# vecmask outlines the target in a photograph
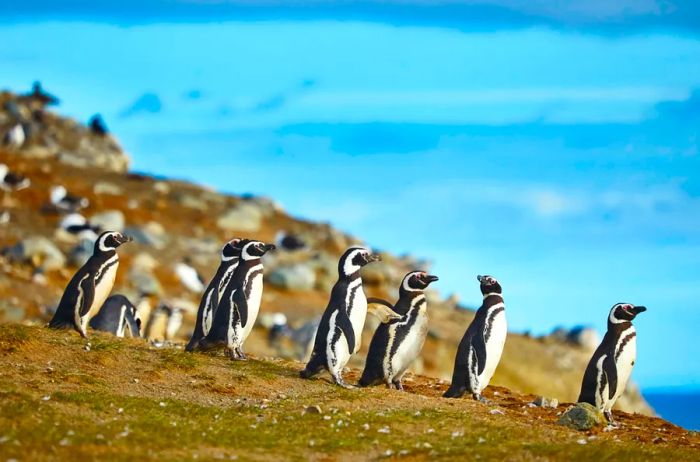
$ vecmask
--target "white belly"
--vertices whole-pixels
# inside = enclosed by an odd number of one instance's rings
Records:
[[[329,320],[329,329],[326,341],[326,354],[329,368],[332,373],[341,372],[351,357],[351,353],[348,348],[348,344],[344,336],[341,335],[339,341],[334,343],[334,338],[338,329],[337,326],[337,320],[338,312],[336,311],[331,316]]]
[[[400,379],[415,359],[419,356],[425,341],[427,333],[427,329],[428,319],[425,313],[425,309],[421,309],[415,322],[408,334],[399,345],[392,359],[391,365],[392,377],[386,377],[390,379]]]
[[[117,262],[106,270],[99,284],[95,289],[94,299],[88,315],[88,320],[96,314],[105,302],[112,290],[116,276],[119,263]]]
[[[367,313],[367,299],[362,287],[362,280],[359,278],[352,282],[353,285],[359,285],[354,297],[352,309],[349,316],[353,329],[355,337],[355,347],[353,353],[358,352],[362,343],[361,339]],[[348,298],[349,296],[353,286],[348,287]],[[347,306],[349,306],[349,298],[348,302]]]
[[[604,409],[609,410],[613,407],[618,398],[621,396],[625,389],[631,375],[636,357],[636,335],[627,342],[616,360],[617,374],[617,389],[611,401],[606,399],[608,395],[604,396]],[[628,330],[621,335],[621,339],[634,330]]]
[[[261,303],[263,288],[263,277],[262,272],[247,283],[250,285],[250,296],[247,303],[248,309],[247,324],[243,327],[240,341],[241,345],[245,341],[252,330],[256,321]]]
[[[486,343],[486,363],[483,371],[478,380],[480,389],[479,392],[485,388],[490,382],[500,361],[507,335],[507,324],[505,311],[502,311],[495,316],[491,330],[491,334],[489,339]]]

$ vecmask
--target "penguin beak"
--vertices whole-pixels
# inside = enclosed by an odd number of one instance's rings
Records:
[[[133,237],[125,235],[121,235],[120,240],[119,238],[120,244],[131,242],[133,241]]]
[[[480,275],[477,276],[477,281],[480,282],[481,282],[482,278],[482,276]]]
[[[266,244],[264,247],[264,249],[265,253],[269,251],[277,249],[276,248],[276,246],[272,244]]]
[[[433,275],[427,275],[426,274],[425,279],[428,284],[439,280],[439,278],[437,276]]]
[[[633,311],[635,315],[636,315],[643,312],[647,310],[648,309],[644,306],[634,306],[632,311]]]

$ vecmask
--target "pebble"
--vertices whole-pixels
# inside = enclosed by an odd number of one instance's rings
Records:
[[[505,413],[505,412],[499,409],[493,409],[488,412],[492,415],[504,415]]]
[[[581,445],[583,445],[587,444],[587,441],[584,439],[581,439],[577,440],[577,443]]]
[[[314,414],[320,414],[322,413],[322,409],[317,405],[313,405],[305,408],[303,413]]]
[[[389,427],[385,426],[377,430],[378,433],[389,434],[390,432],[390,431]]]

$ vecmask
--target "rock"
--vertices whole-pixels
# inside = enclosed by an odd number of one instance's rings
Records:
[[[320,406],[316,405],[312,405],[305,408],[304,411],[305,414],[322,414],[322,410]]]
[[[316,282],[316,275],[314,271],[306,265],[302,264],[297,264],[290,266],[282,266],[275,269],[268,275],[268,282],[273,285],[287,289],[293,290],[306,291],[313,289]]]
[[[227,231],[252,232],[257,232],[260,228],[263,216],[263,212],[255,205],[248,203],[241,203],[223,214],[216,222],[218,227]]]
[[[97,214],[90,216],[90,223],[97,226],[104,231],[114,231],[123,232],[125,225],[125,218],[123,213],[118,210],[108,210]]]
[[[140,270],[148,272],[152,271],[159,265],[157,260],[153,256],[148,253],[143,252],[136,255],[132,260],[131,267]]]
[[[89,258],[93,255],[94,249],[94,242],[88,239],[83,239],[70,251],[69,256],[69,263],[74,266],[80,267],[86,263]]]
[[[57,270],[63,268],[66,263],[66,258],[53,242],[42,236],[31,236],[24,239],[8,250],[8,257],[12,260],[19,261],[23,263],[30,263],[36,268],[41,268],[45,271]]]
[[[606,420],[602,412],[588,403],[579,403],[567,410],[560,418],[557,423],[577,430],[589,430],[596,426],[604,425]]]
[[[579,346],[587,351],[594,351],[598,346],[600,342],[600,338],[596,330],[592,328],[580,326],[577,326],[570,330],[567,335],[566,338],[568,342]]]
[[[168,183],[162,181],[158,181],[153,184],[153,189],[160,194],[164,195],[169,193],[171,189]]]
[[[98,195],[122,195],[123,191],[121,187],[115,184],[109,182],[103,181],[99,181],[93,185],[93,192]]]
[[[277,212],[282,212],[283,210],[281,206],[276,202],[273,199],[263,196],[243,195],[242,198],[245,204],[253,206],[259,210],[264,217],[269,217],[273,215]]]
[[[133,237],[135,242],[155,247],[157,249],[165,248],[167,240],[164,229],[159,223],[154,222],[150,222],[141,227],[129,227],[124,230],[125,234]]]
[[[385,263],[380,262],[365,266],[362,270],[362,275],[363,283],[371,285],[375,285],[379,286],[384,285],[389,285],[394,286],[397,279],[399,279],[399,274],[396,268]]]
[[[558,407],[558,400],[555,398],[549,398],[542,396],[537,396],[533,402],[533,404],[539,407],[554,408]]]
[[[187,192],[181,191],[175,192],[175,198],[181,206],[194,209],[201,210],[206,210],[207,206],[206,201],[201,198]]]
[[[161,284],[155,276],[149,272],[137,268],[133,268],[129,273],[129,282],[137,291],[143,293],[159,295],[163,293],[163,290]]]

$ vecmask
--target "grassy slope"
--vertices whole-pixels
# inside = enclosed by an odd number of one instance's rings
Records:
[[[700,457],[700,438],[657,418],[617,413],[624,428],[610,432],[579,433],[554,424],[561,409],[549,410],[527,407],[530,396],[519,396],[499,387],[485,392],[495,403],[488,407],[467,399],[449,400],[438,397],[447,385],[435,380],[417,376],[407,383],[407,393],[384,389],[344,390],[328,383],[325,377],[309,381],[298,379],[299,363],[276,360],[255,360],[233,363],[221,356],[195,355],[172,349],[154,349],[142,341],[93,335],[91,352],[83,349],[84,344],[74,332],[54,332],[44,328],[7,324],[0,326],[0,458],[26,460],[81,460],[98,458],[114,460],[161,460],[272,459],[311,460],[380,458],[390,449],[395,457],[412,460],[453,457],[518,460],[692,460]],[[323,414],[301,413],[309,405],[320,405]],[[357,370],[347,378],[357,379]],[[493,408],[504,414],[490,414]]]

